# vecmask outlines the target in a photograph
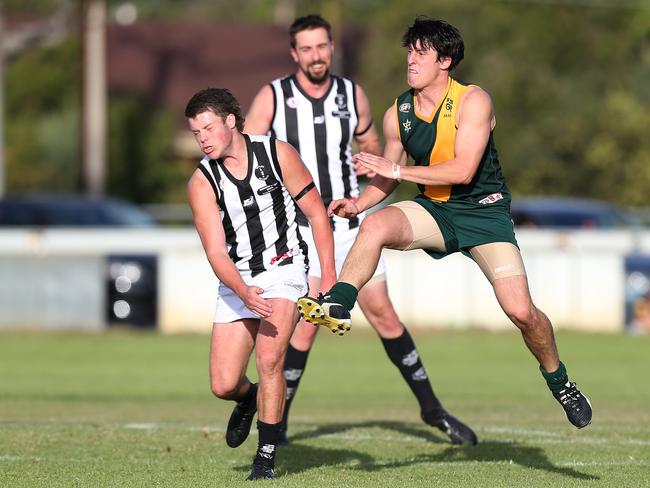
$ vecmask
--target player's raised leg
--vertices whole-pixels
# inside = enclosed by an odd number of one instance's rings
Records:
[[[298,309],[302,317],[306,320],[317,325],[323,325],[341,335],[350,329],[351,323],[350,312],[356,303],[358,292],[372,277],[379,261],[383,247],[403,249],[412,242],[412,231],[408,221],[402,212],[394,207],[387,207],[369,216],[362,222],[359,232],[351,249],[345,260],[338,282],[321,298],[309,297],[298,299]]]

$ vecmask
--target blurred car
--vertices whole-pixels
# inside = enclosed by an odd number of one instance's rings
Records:
[[[640,219],[618,207],[604,201],[587,199],[557,197],[519,198],[514,197],[511,206],[511,212],[513,220],[515,226],[537,228],[535,227],[556,228],[581,228],[585,229],[604,228],[639,227],[643,224]]]
[[[38,195],[11,195],[0,200],[0,228],[18,227],[39,228],[86,228],[90,230],[100,228],[152,228],[157,225],[152,216],[135,205],[120,200],[107,198],[95,199],[80,196]],[[141,327],[155,327],[157,320],[157,256],[151,254],[111,255],[105,256],[106,270],[105,276],[106,304],[105,316],[108,324],[126,324]]]
[[[95,199],[79,196],[36,195],[20,195],[10,196],[0,199],[0,226],[35,227],[146,227],[154,226],[155,222],[151,215],[134,205],[120,200],[107,198],[101,199]]]

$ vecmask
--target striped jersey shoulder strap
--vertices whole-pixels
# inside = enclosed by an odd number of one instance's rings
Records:
[[[207,158],[198,163],[198,168],[204,175],[210,184],[215,194],[215,198],[221,207],[221,193],[219,189],[220,187],[221,176],[218,167],[218,162],[213,159],[207,159]]]

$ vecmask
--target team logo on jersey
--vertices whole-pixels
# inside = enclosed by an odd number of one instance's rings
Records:
[[[346,95],[342,94],[337,94],[335,98],[335,102],[339,110],[346,110],[347,108],[347,100]]]
[[[402,123],[405,132],[408,133],[409,133],[412,128],[412,124],[411,120],[407,120]]]
[[[335,97],[335,102],[338,109],[332,112],[332,116],[342,119],[350,119],[350,112],[347,107],[347,98],[345,94],[337,94]]]
[[[255,204],[255,200],[253,196],[246,198],[243,202],[243,207],[245,208],[253,206]]]
[[[285,102],[288,107],[292,109],[296,109],[298,104],[297,103],[297,99],[296,101],[295,97],[290,97],[286,99],[286,102]]]
[[[408,103],[402,103],[399,107],[399,111],[404,113],[408,113],[411,109],[411,104],[407,102]]]
[[[264,181],[268,180],[271,176],[268,170],[265,166],[258,165],[254,170],[254,173],[257,178]]]
[[[448,98],[446,101],[446,103],[445,107],[447,111],[451,111],[453,107],[453,100]]]
[[[323,124],[325,121],[325,117],[324,115],[320,115],[315,117],[314,116],[313,122],[315,125],[318,124]]]
[[[273,176],[270,172],[268,167],[261,165],[257,165],[254,170],[254,174],[258,179],[266,182],[266,186],[262,187],[257,190],[257,194],[261,196],[267,194],[271,192],[280,186],[280,184]]]

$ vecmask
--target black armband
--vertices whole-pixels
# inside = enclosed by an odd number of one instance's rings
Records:
[[[315,188],[315,183],[312,181],[307,185],[298,193],[294,199],[296,202],[306,194],[313,188]]]
[[[360,136],[366,133],[373,125],[373,121],[372,118],[368,126],[363,130],[359,132],[355,132],[354,135],[356,137]]]

